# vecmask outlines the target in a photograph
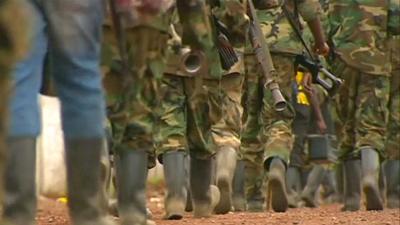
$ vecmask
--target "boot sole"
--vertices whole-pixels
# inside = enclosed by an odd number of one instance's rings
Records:
[[[288,202],[287,195],[285,189],[284,184],[279,177],[271,176],[269,181],[268,184],[268,189],[272,192],[270,196],[271,196],[271,205],[274,211],[277,212],[286,212],[288,208]]]
[[[383,210],[383,204],[381,200],[379,195],[380,195],[378,190],[372,185],[370,184],[366,184],[365,186],[364,184],[363,190],[365,194],[366,198],[366,209],[369,210]]]
[[[181,220],[183,217],[183,215],[176,213],[178,214],[171,214],[165,217],[166,220]]]
[[[316,202],[314,202],[310,199],[306,197],[304,197],[301,199],[305,202],[305,206],[309,208],[315,208],[317,207],[315,203]]]
[[[216,207],[215,208],[215,213],[218,214],[224,214],[228,213],[231,209],[232,204],[231,195],[231,191],[230,184],[228,180],[229,179],[219,179],[217,182],[217,186],[220,191],[220,200]]]

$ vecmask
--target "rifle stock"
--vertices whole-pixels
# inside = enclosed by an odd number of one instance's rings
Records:
[[[273,98],[274,104],[274,109],[277,111],[283,111],[287,107],[287,103],[280,90],[278,83],[275,81],[274,76],[276,72],[273,66],[272,60],[268,46],[264,38],[258,18],[252,0],[248,0],[248,7],[250,20],[250,24],[249,33],[251,42],[258,62],[261,68],[263,75],[265,79],[265,86],[271,93]]]

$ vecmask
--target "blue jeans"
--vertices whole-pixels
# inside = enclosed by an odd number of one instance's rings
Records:
[[[104,15],[104,0],[26,0],[30,29],[31,48],[25,58],[18,62],[13,73],[15,82],[11,103],[9,136],[37,136],[40,132],[40,112],[38,104],[38,95],[43,76],[44,57],[46,53],[50,54],[51,69],[58,95],[61,101],[62,124],[65,138],[92,138],[103,137],[104,133],[103,124],[105,116],[105,110],[99,63],[100,59],[100,41],[102,31],[101,27]]]

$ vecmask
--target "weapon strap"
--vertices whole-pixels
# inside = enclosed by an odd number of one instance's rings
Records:
[[[282,9],[284,14],[286,17],[296,36],[302,44],[305,49],[312,60],[315,61],[314,57],[309,48],[305,42],[302,36],[300,29],[296,26],[295,22],[292,17],[286,5],[286,1],[284,1],[282,5]],[[296,0],[295,1],[295,6],[297,9],[297,5]]]
[[[115,30],[115,36],[117,40],[118,50],[120,54],[122,67],[124,78],[126,81],[124,85],[125,86],[129,86],[129,85],[132,81],[132,76],[129,75],[129,59],[127,51],[127,43],[121,21],[121,19],[116,10],[115,0],[109,0],[110,9],[111,13],[112,20]]]

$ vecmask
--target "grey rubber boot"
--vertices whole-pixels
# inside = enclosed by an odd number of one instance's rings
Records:
[[[367,148],[361,150],[361,157],[362,179],[362,188],[366,198],[366,210],[383,210],[383,202],[381,198],[379,187],[379,175],[380,171],[379,154],[373,149]]]
[[[66,152],[67,174],[68,200],[70,215],[74,225],[93,225],[91,224],[107,225],[114,224],[107,216],[107,211],[106,204],[104,197],[103,186],[101,178],[101,165],[100,163],[102,151],[104,150],[104,140],[100,138],[94,138],[92,139],[65,139]]]
[[[286,180],[288,199],[288,203],[289,207],[293,208],[297,208],[299,204],[300,198],[300,193],[302,189],[301,184],[301,173],[299,168],[297,167],[290,167],[287,169],[286,176]]]
[[[251,163],[245,160],[245,193],[247,204],[247,211],[252,212],[260,212],[264,211],[264,205],[265,199],[263,194],[262,191],[264,176],[264,170],[262,166],[261,167],[257,167]]]
[[[330,203],[339,202],[338,195],[337,185],[335,177],[336,177],[335,172],[332,170],[328,169],[326,172],[322,182],[322,184],[324,191],[323,195],[323,199],[326,203]]]
[[[181,151],[174,151],[172,152],[168,152],[163,154],[163,164],[164,174],[166,185],[165,210],[166,212],[165,219],[173,220],[177,220],[182,219],[185,209],[187,197],[186,180],[187,175],[185,169],[185,152]]]
[[[148,155],[146,151],[142,150],[120,150],[117,152],[116,163],[116,170],[118,209],[121,225],[146,225],[151,224],[152,221],[148,221],[146,205],[146,186],[148,170]]]
[[[338,202],[343,203],[344,203],[344,169],[344,164],[343,162],[339,162],[336,168],[335,176],[337,187],[338,198]]]
[[[288,208],[288,198],[286,188],[286,168],[285,163],[281,159],[276,157],[272,159],[269,165],[268,170],[268,183],[267,189],[269,193],[272,209],[276,212],[285,212]]]
[[[343,162],[344,170],[344,206],[341,211],[357,211],[360,209],[361,183],[361,164],[360,160],[349,160]]]
[[[202,160],[191,157],[190,174],[190,184],[192,196],[193,210],[195,218],[205,218],[211,216],[215,206],[219,201],[219,193],[218,188],[212,185],[212,159]]]
[[[245,181],[244,172],[244,168],[245,166],[244,161],[240,160],[241,161],[237,161],[237,163],[234,175],[232,189],[233,189],[232,200],[234,211],[245,211],[246,209],[246,204],[244,186],[244,179]]]
[[[219,149],[216,155],[216,184],[219,189],[220,193],[220,200],[215,209],[215,213],[220,214],[226,214],[231,210],[232,206],[232,183],[237,161],[237,155],[235,149],[228,147],[223,148]]]
[[[187,212],[191,212],[193,211],[192,196],[190,188],[190,156],[188,155],[186,155],[185,160],[185,166],[186,182],[185,186],[187,191],[187,196],[185,210]]]
[[[315,199],[318,188],[322,182],[323,179],[325,175],[325,169],[320,165],[314,165],[308,177],[306,185],[301,194],[301,199],[305,202],[305,206],[307,207],[311,207],[312,208],[317,207],[316,199]]]
[[[36,137],[16,137],[7,139],[8,157],[6,162],[5,171],[5,189],[3,207],[3,219],[13,225],[31,225],[35,224],[36,206],[37,201],[35,184],[36,172]]]
[[[400,160],[388,160],[386,163],[385,167],[385,171],[387,182],[387,207],[390,208],[400,208]]]

